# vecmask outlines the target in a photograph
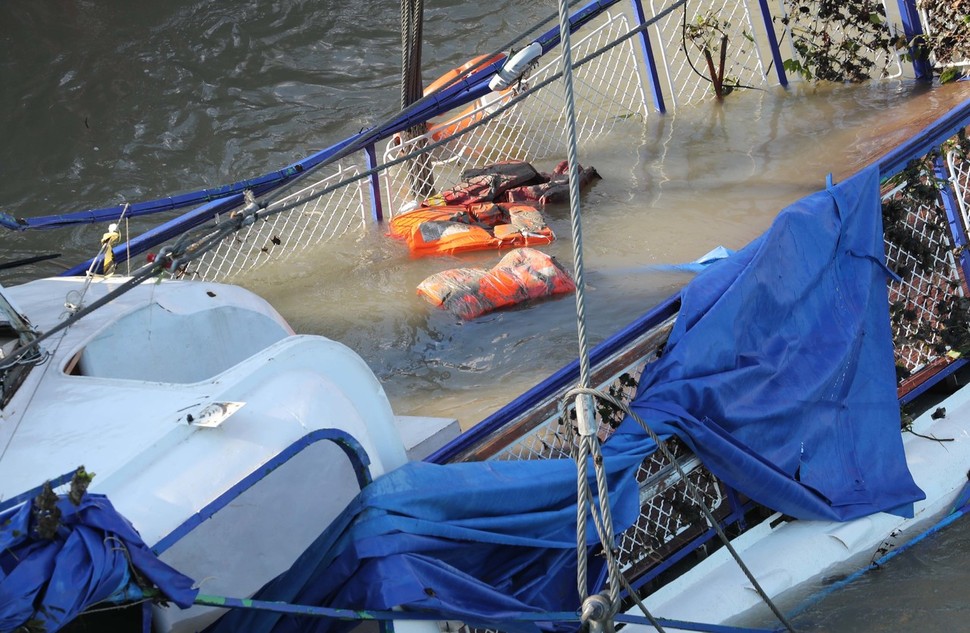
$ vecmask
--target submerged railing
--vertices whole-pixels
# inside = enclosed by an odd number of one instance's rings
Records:
[[[629,42],[614,53],[609,69],[631,66],[623,76],[600,72],[601,63],[576,72],[587,75],[587,86],[596,84],[610,115],[612,103],[624,103],[632,115],[645,116],[650,111],[662,112],[712,98],[715,78],[722,89],[784,85],[800,76],[832,78],[832,66],[846,65],[838,56],[862,42],[864,50],[854,52],[855,65],[866,67],[866,77],[898,76],[903,70],[899,51],[905,52],[909,42],[947,39],[956,27],[953,16],[939,9],[917,11],[914,0],[898,0],[898,6],[862,0],[835,11],[828,0],[787,1],[774,8],[766,2],[703,0],[677,3],[677,10],[667,13],[673,3],[611,0],[596,0],[576,11],[571,22],[580,40],[574,47],[579,51],[601,51],[625,32]],[[487,80],[503,65],[500,59],[482,65],[466,77],[386,121],[307,158],[264,175],[219,187],[100,209],[32,218],[16,218],[0,213],[0,225],[16,230],[56,228],[78,223],[116,222],[123,211],[128,218],[202,205],[199,210],[168,225],[170,231],[153,231],[116,249],[116,261],[146,252],[178,233],[224,213],[223,199],[230,206],[240,205],[243,191],[252,192],[257,197],[292,183],[308,171],[344,157],[353,165],[385,173],[386,160],[377,160],[381,147],[403,130],[440,117],[449,117],[488,94]],[[372,173],[363,185],[369,196],[360,210],[361,223],[395,213],[394,193]],[[914,56],[917,77],[970,64],[965,48],[933,49],[928,61]],[[557,57],[558,33],[554,28],[534,38],[543,47],[543,65],[548,69]],[[612,92],[618,89],[640,91],[641,102],[636,108]],[[861,75],[851,68],[842,78],[857,81]],[[580,129],[587,131],[594,121],[579,120]],[[68,274],[82,274],[88,267],[80,264]],[[334,177],[342,168],[334,168],[323,177]],[[559,110],[556,98],[544,100]],[[515,48],[525,47],[530,40],[521,40]],[[604,30],[602,19],[615,25]],[[554,89],[542,93],[553,97]],[[594,116],[601,123],[609,118]],[[357,227],[356,219],[346,227]]]

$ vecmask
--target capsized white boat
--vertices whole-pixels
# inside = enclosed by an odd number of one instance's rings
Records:
[[[39,485],[38,473],[69,474],[82,465],[95,475],[90,491],[105,495],[167,563],[227,595],[248,595],[286,569],[369,479],[424,455],[458,433],[454,420],[395,417],[380,384],[360,357],[340,343],[322,337],[297,335],[268,303],[241,287],[204,282],[150,281],[137,286],[39,345],[39,352],[4,370],[2,414],[0,418],[0,500],[8,500]],[[83,304],[90,305],[129,280],[122,278],[53,278],[2,289],[0,301],[4,360],[22,345],[59,325]],[[195,614],[168,610],[177,620]]]

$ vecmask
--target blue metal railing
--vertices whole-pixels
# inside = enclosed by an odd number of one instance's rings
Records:
[[[444,113],[474,101],[490,92],[488,83],[492,76],[502,68],[503,59],[483,66],[439,91],[421,99],[382,124],[361,132],[293,164],[255,178],[240,181],[226,185],[127,205],[119,205],[97,209],[31,218],[14,218],[8,214],[0,213],[0,225],[13,230],[44,229],[56,228],[74,224],[116,221],[123,211],[127,217],[138,217],[210,202],[250,190],[258,196],[291,182],[313,168],[360,151],[371,151],[375,144],[388,139],[400,132],[425,122]],[[574,32],[620,0],[594,0],[577,11],[571,18],[571,27]],[[547,31],[536,39],[546,53],[559,43],[558,27]]]

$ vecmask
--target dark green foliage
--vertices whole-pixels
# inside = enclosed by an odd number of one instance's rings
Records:
[[[948,2],[918,0],[917,7],[925,12],[928,19],[929,33],[917,37],[909,44],[917,56],[932,61],[940,83],[947,83],[958,80],[965,75],[966,70],[959,65],[970,58],[970,2],[966,0],[952,0]]]
[[[32,511],[35,529],[38,538],[45,539],[53,539],[56,535],[60,522],[61,512],[57,505],[58,496],[53,490],[49,481],[44,484],[40,493],[34,498]]]
[[[783,61],[786,71],[798,74],[809,80],[820,80],[838,82],[860,82],[883,75],[884,67],[877,67],[877,60],[888,60],[890,51],[905,44],[891,35],[882,3],[874,0],[786,0],[787,16],[775,19],[788,29],[797,57]]]

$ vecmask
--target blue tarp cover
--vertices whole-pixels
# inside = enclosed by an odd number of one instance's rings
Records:
[[[644,370],[633,408],[659,432],[683,437],[717,476],[756,501],[798,518],[847,520],[883,510],[906,514],[923,495],[909,475],[902,448],[886,284],[877,169],[870,169],[841,184],[803,199],[782,212],[768,232],[739,252],[706,268],[684,290],[681,310],[663,356]],[[263,599],[346,608],[386,609],[398,605],[450,614],[470,622],[493,623],[516,611],[571,611],[579,606],[575,584],[575,466],[563,460],[436,465],[414,462],[370,484],[295,566],[257,594]],[[603,447],[617,532],[631,525],[638,513],[636,467],[655,447],[637,423],[629,418]],[[236,610],[215,626],[214,631],[327,630],[333,622]]]
[[[60,525],[54,539],[39,538],[34,530],[31,502],[0,515],[0,632],[12,631],[34,619],[33,629],[53,633],[90,606],[109,599],[137,599],[142,594],[132,577],[132,568],[181,608],[191,606],[197,592],[191,587],[192,581],[160,561],[144,543],[132,525],[118,513],[103,495],[89,493],[83,496],[77,507],[64,497],[57,502],[61,513]]]
[[[906,468],[902,446],[891,328],[889,318],[878,171],[874,166],[851,179],[795,203],[782,212],[768,232],[735,255],[704,270],[683,292],[682,307],[662,358],[643,375],[632,408],[658,432],[673,433],[685,439],[716,476],[762,504],[799,518],[846,520],[889,509],[911,516],[911,503],[924,497]],[[617,441],[639,442],[640,430],[628,420]]]

